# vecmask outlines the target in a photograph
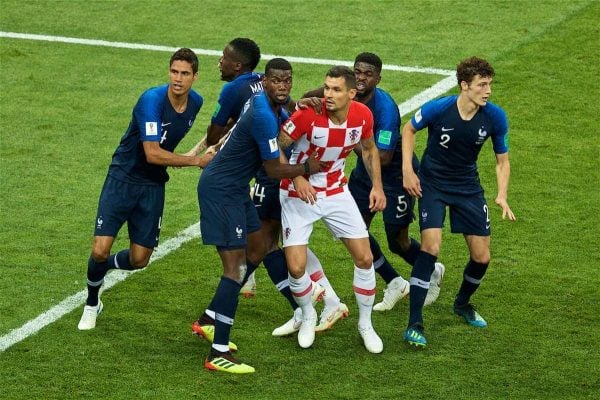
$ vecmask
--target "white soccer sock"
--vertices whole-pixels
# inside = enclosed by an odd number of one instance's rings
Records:
[[[307,271],[312,281],[316,282],[325,289],[325,295],[323,299],[326,307],[334,307],[339,305],[341,301],[337,294],[330,283],[324,272],[322,265],[314,253],[307,247]]]
[[[306,271],[301,277],[297,279],[292,277],[291,275],[288,275],[289,282],[291,291],[297,304],[302,308],[303,315],[306,316],[316,312],[312,304],[311,298],[312,292],[312,282],[309,277]]]
[[[359,326],[364,328],[372,326],[371,318],[372,308],[374,303],[376,290],[376,281],[375,272],[373,266],[368,269],[361,269],[355,266],[354,271],[353,289],[354,291],[359,310]]]

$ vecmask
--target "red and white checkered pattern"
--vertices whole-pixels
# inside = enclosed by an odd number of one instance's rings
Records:
[[[342,125],[335,125],[328,117],[323,99],[322,113],[318,114],[311,108],[298,110],[282,125],[282,130],[296,141],[292,154],[289,160],[290,164],[302,164],[311,154],[316,153],[316,158],[327,163],[323,171],[309,176],[309,180],[314,189],[318,192],[324,192],[327,196],[341,192],[347,180],[344,174],[345,160],[352,150],[361,140],[370,138],[373,134],[373,117],[369,107],[353,100],[350,104],[347,119]],[[288,196],[297,197],[292,181],[284,178],[281,182],[281,190],[286,191]]]

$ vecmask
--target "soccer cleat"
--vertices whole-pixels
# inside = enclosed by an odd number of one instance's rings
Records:
[[[211,349],[211,353],[207,357],[204,364],[205,368],[209,370],[216,371],[221,371],[235,374],[239,374],[254,373],[256,369],[246,364],[242,363],[238,360],[233,357],[230,352],[221,353],[215,351]]]
[[[196,320],[192,325],[192,333],[206,340],[212,344],[214,340],[215,329],[214,325],[205,324],[201,324]],[[237,346],[233,342],[229,341],[229,349],[234,352],[238,350]]]
[[[373,310],[378,311],[384,311],[391,310],[399,300],[403,298],[409,294],[410,288],[409,282],[399,276],[391,281],[388,285],[384,292],[383,300],[381,302],[374,305]]]
[[[97,316],[103,311],[103,303],[99,299],[98,305],[94,306],[90,306],[86,305],[80,320],[78,324],[78,330],[90,330],[95,328]]]
[[[383,352],[383,343],[381,339],[377,334],[372,326],[364,327],[364,328],[359,326],[358,329],[359,333],[363,340],[366,349],[371,353],[377,354]]]
[[[348,308],[344,303],[339,303],[338,305],[333,307],[329,307],[325,306],[322,310],[319,323],[315,328],[315,332],[319,332],[327,330],[332,328],[332,327],[338,320],[346,318],[349,314]]]
[[[325,295],[325,289],[321,285],[316,282],[312,282],[312,286],[311,301],[314,307],[318,302],[322,300]]]
[[[445,267],[442,263],[436,262],[435,267],[430,279],[430,285],[425,299],[424,306],[427,306],[431,304],[436,301],[440,293],[441,285],[444,275],[445,271]]]
[[[474,305],[468,303],[462,306],[458,306],[455,302],[453,307],[454,313],[464,318],[464,319],[469,325],[480,328],[485,328],[487,325],[487,323],[475,309]]]
[[[317,321],[317,314],[313,307],[311,314],[307,315],[303,315],[302,322],[298,332],[298,342],[301,348],[309,348],[314,343],[315,335],[315,328]]]
[[[302,310],[299,306],[294,312],[293,317],[283,325],[273,330],[272,336],[279,337],[286,336],[294,333],[299,330],[302,323]]]
[[[250,274],[245,284],[244,284],[240,290],[240,293],[243,297],[247,298],[254,297],[256,294],[256,289],[255,272],[251,273],[253,274]]]
[[[427,345],[427,341],[424,335],[424,327],[420,324],[414,324],[406,330],[404,334],[404,340],[410,345],[418,348],[422,348]]]

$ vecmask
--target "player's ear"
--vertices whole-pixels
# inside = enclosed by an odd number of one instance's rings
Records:
[[[352,101],[355,97],[357,92],[357,89],[356,88],[352,88],[350,89],[349,90],[349,96]]]

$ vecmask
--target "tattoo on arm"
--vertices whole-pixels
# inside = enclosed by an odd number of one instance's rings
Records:
[[[290,147],[294,142],[285,132],[280,132],[278,136],[278,142],[280,147],[285,150],[286,149]]]

